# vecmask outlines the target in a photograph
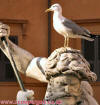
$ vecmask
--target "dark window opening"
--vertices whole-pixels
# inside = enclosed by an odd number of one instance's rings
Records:
[[[5,81],[9,82],[10,81],[17,81],[16,78],[16,77],[14,73],[13,69],[8,59],[0,49],[0,81],[3,81],[1,82]],[[9,39],[13,42],[18,45],[18,37],[16,36],[10,36]]]
[[[91,71],[92,71],[96,73],[98,79],[96,80],[99,81],[100,81],[100,37],[97,37],[94,41],[90,42],[92,41],[82,40],[82,52],[87,61],[90,63],[91,69],[90,67]]]

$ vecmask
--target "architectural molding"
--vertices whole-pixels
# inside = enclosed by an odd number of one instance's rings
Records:
[[[22,36],[26,36],[26,32],[27,28],[28,20],[24,20],[14,19],[0,19],[0,22],[2,22],[6,24],[20,24],[22,28]]]

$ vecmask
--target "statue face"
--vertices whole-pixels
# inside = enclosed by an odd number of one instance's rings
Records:
[[[61,97],[60,99],[60,97],[57,99],[62,101],[62,105],[75,105],[75,104],[79,99],[81,94],[80,87],[80,83],[81,83],[79,79],[77,77],[70,75],[67,76],[61,76],[54,78],[54,87],[56,88],[55,92],[56,90],[55,95],[56,96],[58,96],[62,95],[63,96],[64,94],[64,97]]]

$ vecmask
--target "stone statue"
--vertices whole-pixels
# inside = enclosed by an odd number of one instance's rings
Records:
[[[91,85],[88,83],[91,81],[96,81],[97,78],[95,73],[91,72],[90,70],[90,66],[89,64],[82,55],[81,52],[75,49],[70,48],[66,47],[59,48],[54,51],[48,58],[42,57],[35,57],[31,54],[23,49],[19,47],[10,41],[9,38],[10,29],[8,25],[0,23],[0,37],[5,37],[9,45],[9,47],[15,62],[18,70],[22,73],[29,77],[34,78],[42,82],[48,83],[48,84],[44,100],[47,101],[42,105],[59,105],[57,102],[57,101],[61,101],[60,105],[95,105],[99,105],[96,101],[93,96],[93,91]],[[29,90],[25,92],[21,91],[19,91],[17,95],[17,100],[22,100],[33,99],[34,92],[31,90]],[[8,55],[4,46],[1,40],[0,41],[0,47],[3,52],[8,58],[9,60],[9,55]],[[54,103],[47,103],[50,101],[54,101]],[[22,104],[25,105],[27,104]]]

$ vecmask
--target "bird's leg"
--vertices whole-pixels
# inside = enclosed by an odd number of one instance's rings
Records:
[[[67,48],[69,45],[69,38],[67,38]]]
[[[64,47],[68,47],[69,45],[69,38],[65,36],[64,45]]]
[[[64,43],[64,47],[66,47],[66,41],[67,37],[65,35],[64,39],[65,37]]]

